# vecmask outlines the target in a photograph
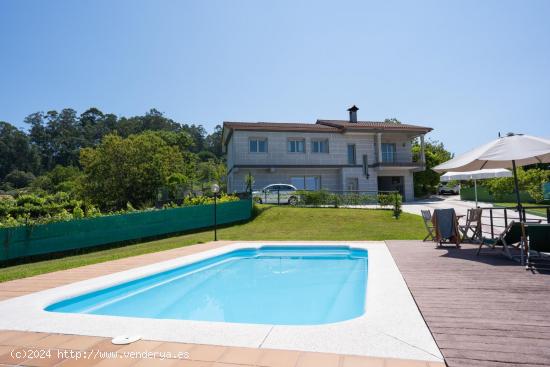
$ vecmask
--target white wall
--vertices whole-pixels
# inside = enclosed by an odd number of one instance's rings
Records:
[[[323,133],[279,132],[262,132],[240,131],[238,130],[233,132],[232,141],[229,145],[233,145],[233,149],[228,146],[228,165],[253,164],[348,164],[347,157],[347,144],[356,144],[357,164],[361,164],[360,159],[364,153],[369,155],[369,160],[374,161],[374,141],[373,134],[359,134]],[[249,142],[250,138],[267,138],[268,142],[268,153],[249,153]],[[288,138],[305,138],[306,153],[289,153],[287,150],[287,144]],[[329,153],[312,153],[311,141],[315,139],[329,139]]]

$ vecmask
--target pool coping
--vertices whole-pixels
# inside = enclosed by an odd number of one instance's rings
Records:
[[[237,347],[268,348],[344,354],[441,362],[443,359],[389,251],[384,242],[330,241],[291,241],[238,241],[224,246],[157,263],[78,282],[0,302],[0,312],[11,317],[0,319],[0,329],[88,335],[110,337],[123,334],[139,334],[145,339],[202,344],[213,344]],[[296,326],[241,324],[180,320],[163,320],[95,315],[53,313],[42,310],[45,306],[60,300],[144,276],[245,247],[260,247],[267,244],[272,245],[326,246],[333,245],[363,248],[369,251],[369,276],[367,288],[367,312],[359,318],[331,324]]]

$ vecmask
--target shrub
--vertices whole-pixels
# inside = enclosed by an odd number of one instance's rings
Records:
[[[548,181],[550,171],[537,168],[525,170],[522,167],[517,169],[518,182],[520,190],[525,190],[538,204],[544,200],[543,193],[543,184]],[[515,186],[513,177],[508,177],[504,178],[496,178],[482,181],[482,185],[486,187],[491,195],[498,201],[502,201],[506,194],[513,193]]]
[[[323,205],[331,205],[338,204],[338,199],[332,194],[325,190],[319,190],[317,191],[299,191],[298,194],[300,198],[301,204],[306,205],[316,206]]]
[[[393,205],[394,200],[392,196],[394,194],[378,194],[378,197],[377,195],[379,205],[383,207],[387,207]]]
[[[398,220],[402,212],[402,196],[398,193],[394,193],[393,196],[393,209],[394,217]]]
[[[380,206],[387,207],[391,206],[395,217],[397,219],[399,218],[402,212],[402,196],[396,192],[397,193],[378,194],[378,201]]]
[[[0,201],[0,227],[11,227],[23,225],[28,225],[41,224],[58,221],[96,217],[103,215],[99,209],[90,203],[84,202],[70,198],[66,193],[61,192],[54,195],[48,195],[40,196],[33,194],[23,194],[14,199],[3,195]],[[213,197],[201,196],[189,197],[185,199],[182,206],[213,204],[214,201]],[[128,202],[125,209],[106,213],[110,215],[130,213],[139,211]],[[218,203],[230,202],[239,200],[239,198],[233,195],[222,194],[217,198]],[[168,203],[163,208],[175,208],[180,206],[175,203]],[[144,210],[152,210],[150,207]]]
[[[14,188],[21,188],[29,186],[35,179],[34,173],[17,170],[14,170],[4,177],[4,181],[10,184]]]

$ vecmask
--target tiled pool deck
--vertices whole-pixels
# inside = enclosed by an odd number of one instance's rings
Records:
[[[527,273],[523,268],[495,254],[476,257],[474,247],[465,244],[462,249],[434,249],[433,244],[416,241],[387,241],[388,246],[445,358],[447,366],[533,366],[550,365],[550,322],[548,318],[550,307],[550,286],[547,275]],[[113,346],[107,338],[83,336],[13,331],[0,331],[0,365],[55,366],[230,366],[291,366],[295,367],[402,366],[444,366],[440,363],[362,357],[343,355],[266,349],[240,348],[153,341],[140,341],[127,346]],[[228,242],[202,244],[72,269],[4,283],[0,283],[0,300],[11,298],[79,281],[170,259],[222,246]],[[100,351],[118,351],[189,352],[189,360],[124,358],[112,359],[92,358],[78,361],[68,356],[58,355],[57,350]],[[12,350],[21,351],[51,348],[53,357],[44,359],[12,358]]]

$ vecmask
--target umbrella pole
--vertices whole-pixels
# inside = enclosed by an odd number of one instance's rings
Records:
[[[475,208],[479,207],[478,206],[478,202],[477,189],[477,181],[478,180],[474,179],[475,196]]]
[[[517,208],[519,216],[522,234],[521,249],[521,264],[524,265],[524,255],[529,251],[524,223],[525,221],[525,217],[523,214],[519,190],[519,185],[517,175],[516,165],[515,160],[512,160],[513,173],[517,204]]]
[[[522,209],[520,197],[519,186],[517,175],[516,166],[515,160],[512,160],[513,173],[515,189],[516,194],[517,208],[519,215],[520,221],[524,221],[524,219],[522,213]]]

